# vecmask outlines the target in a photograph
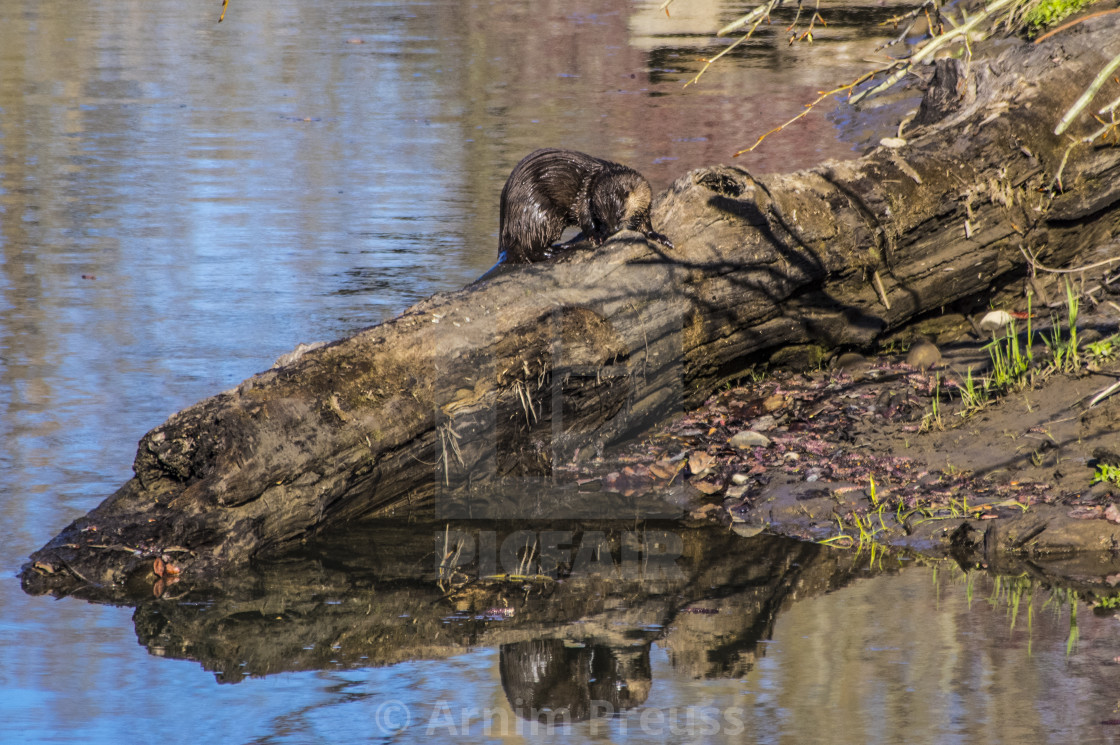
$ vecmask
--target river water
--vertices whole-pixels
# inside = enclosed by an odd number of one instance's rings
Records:
[[[1120,626],[1061,588],[988,577],[899,559],[879,560],[761,538],[721,553],[691,553],[683,580],[602,586],[567,584],[565,612],[550,611],[545,588],[526,588],[529,617],[458,606],[435,592],[430,569],[385,569],[386,558],[353,550],[341,559],[326,548],[286,566],[264,568],[220,597],[162,598],[132,609],[26,596],[14,575],[29,554],[127,480],[138,438],[179,409],[237,384],[301,342],[334,339],[389,318],[432,292],[462,287],[496,258],[498,193],[512,165],[536,146],[569,146],[628,163],[645,173],[657,191],[692,168],[724,161],[827,89],[854,79],[876,53],[866,30],[900,11],[887,2],[825,7],[813,47],[785,43],[793,8],[689,88],[681,87],[722,44],[710,32],[746,9],[742,3],[676,0],[668,14],[644,2],[309,2],[232,0],[224,23],[215,23],[221,6],[163,0],[37,4],[0,1],[0,742],[429,742],[434,740],[533,742],[1111,742],[1120,739]],[[740,161],[754,171],[785,171],[854,155],[865,135],[843,109],[828,104]],[[568,727],[553,715],[562,704],[584,709]],[[364,546],[402,540],[374,533],[348,539]],[[687,546],[719,542],[688,535]]]

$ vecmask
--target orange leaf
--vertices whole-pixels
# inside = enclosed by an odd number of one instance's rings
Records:
[[[662,460],[648,466],[650,473],[657,478],[665,480],[671,479],[677,472],[680,467],[667,460]]]

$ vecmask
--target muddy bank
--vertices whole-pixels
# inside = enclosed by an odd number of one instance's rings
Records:
[[[1090,339],[1104,340],[1116,333],[1120,312],[1103,305],[1103,311],[1080,325],[1083,364],[1074,372],[1043,375],[1048,348],[1035,343],[1036,380],[966,412],[963,392],[970,370],[977,381],[992,370],[989,339],[978,339],[963,315],[936,317],[896,340],[899,352],[870,357],[848,354],[813,372],[776,371],[773,375],[726,390],[591,475],[572,472],[583,485],[628,494],[669,487],[682,494],[691,520],[720,522],[745,535],[766,532],[856,549],[903,548],[987,565],[1019,560],[1078,555],[1090,564],[1120,552],[1120,486],[1110,480],[1092,483],[1099,464],[1120,466],[1120,394],[1107,396],[1090,408],[1092,398],[1120,380],[1117,350],[1096,357],[1088,351]],[[917,368],[906,360],[923,363],[922,348],[930,336],[939,342],[936,355]],[[1050,330],[1035,326],[1035,342]]]

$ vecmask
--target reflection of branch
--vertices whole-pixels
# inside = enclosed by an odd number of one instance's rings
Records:
[[[882,70],[876,70],[862,75],[853,82],[827,92],[821,92],[817,99],[806,105],[803,111],[784,123],[760,136],[752,146],[735,152],[733,157],[737,157],[744,153],[753,151],[768,136],[780,131],[808,114],[814,106],[827,98],[851,89],[870,78]]]
[[[701,69],[692,79],[685,83],[684,88],[697,82],[712,64],[740,44],[748,39],[755,29],[752,27],[751,31],[727,47],[713,58],[706,60],[704,65]]]
[[[789,40],[789,45],[791,45],[796,41],[807,41],[811,44],[813,40],[813,29],[816,22],[820,21],[823,25],[827,26],[827,22],[822,18],[818,12],[814,12],[810,19],[809,24],[807,29],[799,35],[795,31],[791,36]],[[793,30],[796,25],[796,20],[789,28],[788,26],[787,31]],[[800,9],[797,14],[800,15]]]
[[[712,64],[743,42],[750,38],[760,23],[769,17],[770,10],[782,0],[768,0],[768,2],[755,8],[752,12],[719,30],[716,36],[722,36],[752,19],[756,19],[748,32],[711,59],[707,60],[701,69],[692,79],[685,83],[684,88],[696,83]]]
[[[876,51],[901,43],[907,36],[917,22],[919,16],[924,12],[926,17],[930,34],[933,35],[933,24],[929,17],[928,8],[934,6],[936,14],[938,11],[932,0],[926,0],[923,4],[906,14],[900,16],[896,16],[881,23],[881,26],[893,23],[897,29],[898,22],[909,19],[911,21],[897,37],[876,47]]]
[[[795,31],[802,12],[802,4],[799,0],[797,12],[793,21],[786,29],[787,32],[793,31],[794,32],[789,41],[790,46],[797,40],[803,41],[808,40],[811,45],[812,41],[812,33],[815,22],[819,20],[822,24],[828,26],[819,13],[819,0],[817,0],[815,9],[810,19],[808,27],[799,37]]]
[[[715,33],[717,37],[722,37],[743,26],[754,21],[754,25],[752,29],[757,26],[759,21],[763,18],[768,17],[770,11],[782,0],[769,0],[765,4],[757,6],[751,12],[728,24]]]

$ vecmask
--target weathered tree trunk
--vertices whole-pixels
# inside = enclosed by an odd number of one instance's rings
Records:
[[[1120,222],[1120,149],[1079,145],[1064,168],[1062,194],[1048,192],[1070,140],[1052,135],[1054,124],[1120,44],[1114,21],[1084,24],[1038,47],[1012,41],[992,45],[960,81],[945,67],[919,116],[924,123],[901,148],[877,148],[858,161],[826,163],[805,172],[759,177],[726,165],[695,171],[679,179],[655,204],[654,224],[676,243],[670,252],[626,236],[597,251],[574,251],[557,263],[522,268],[419,303],[397,319],[316,350],[177,414],[141,439],[133,480],[33,556],[23,575],[30,590],[122,581],[163,555],[197,576],[288,546],[322,527],[359,517],[422,511],[437,517],[578,516],[604,509],[601,495],[576,495],[571,504],[523,493],[527,483],[548,484],[554,466],[702,400],[715,386],[776,352],[803,345],[866,347],[886,332],[959,299],[981,297],[1026,272],[1025,248],[1050,265],[1061,265],[1116,243]],[[628,517],[665,512],[663,505],[610,505]],[[480,490],[502,477],[516,477],[519,493]],[[1075,136],[1098,126],[1087,118]]]

